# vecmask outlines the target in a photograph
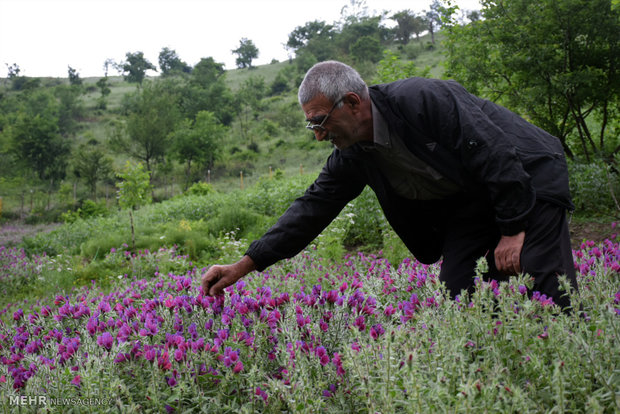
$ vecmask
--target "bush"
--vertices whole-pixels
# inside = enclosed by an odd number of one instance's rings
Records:
[[[601,160],[593,163],[581,163],[573,162],[569,163],[570,187],[571,193],[576,209],[577,214],[601,214],[610,213],[617,209],[616,201],[620,193],[620,176]]]
[[[197,182],[192,185],[186,192],[186,194],[193,195],[198,195],[202,196],[210,194],[214,192],[215,192],[215,190],[211,184],[203,182]]]

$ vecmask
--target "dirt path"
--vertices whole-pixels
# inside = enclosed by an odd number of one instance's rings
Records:
[[[30,225],[20,222],[13,222],[11,223],[5,223],[0,226],[0,246],[12,246],[21,242],[24,237],[30,237],[40,233],[48,232],[61,225],[57,223]]]

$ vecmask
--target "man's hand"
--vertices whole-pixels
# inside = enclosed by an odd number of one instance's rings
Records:
[[[499,271],[509,275],[515,275],[521,272],[520,258],[525,236],[525,232],[524,231],[512,236],[502,236],[495,250],[495,262],[496,266]]]
[[[256,269],[254,261],[248,256],[244,256],[239,262],[228,265],[215,265],[209,268],[207,272],[202,275],[201,283],[204,294],[208,294],[210,296],[217,296],[222,295],[225,288],[237,282],[237,281],[248,273]]]

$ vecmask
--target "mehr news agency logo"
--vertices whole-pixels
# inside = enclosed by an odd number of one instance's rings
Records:
[[[113,398],[88,397],[80,398],[81,397],[56,398],[43,395],[28,396],[24,395],[9,396],[9,406],[34,406],[32,405],[40,406],[96,406],[113,405]]]

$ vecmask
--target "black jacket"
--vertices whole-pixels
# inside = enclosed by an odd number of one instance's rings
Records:
[[[511,235],[526,229],[528,216],[536,200],[548,201],[573,210],[568,183],[568,172],[561,144],[558,139],[500,106],[470,94],[457,82],[420,78],[411,78],[369,88],[371,99],[390,127],[416,156],[462,188],[464,194],[482,194],[490,200],[495,212],[495,219],[502,234]],[[294,256],[304,248],[335,218],[348,202],[358,196],[367,184],[373,189],[389,223],[415,257],[426,264],[439,260],[441,253],[441,238],[431,202],[405,200],[397,195],[366,152],[354,145],[344,150],[334,149],[319,176],[302,197],[298,198],[268,232],[252,244],[246,252],[261,270],[281,259]]]

